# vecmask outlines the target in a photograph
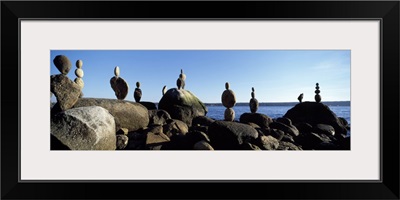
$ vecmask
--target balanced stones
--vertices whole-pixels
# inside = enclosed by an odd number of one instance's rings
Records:
[[[116,95],[117,99],[122,100],[127,96],[129,88],[128,84],[123,78],[119,77],[120,73],[120,70],[118,66],[116,66],[114,70],[114,72],[115,76],[110,79],[110,84]]]
[[[84,82],[83,82],[82,78],[84,75],[84,73],[82,69],[83,63],[83,61],[82,60],[78,60],[77,59],[76,64],[77,69],[75,71],[75,75],[78,77],[74,79],[74,81],[80,88],[82,90],[84,86]],[[80,98],[83,97],[83,94],[81,90]]]
[[[259,104],[258,100],[255,97],[255,91],[253,86],[252,88],[251,97],[249,105],[250,105],[250,109],[251,113],[256,113],[257,109],[258,111]]]
[[[235,113],[233,109],[232,108],[236,103],[236,99],[235,95],[233,91],[229,89],[229,83],[227,82],[226,81],[225,86],[226,90],[222,93],[221,99],[222,103],[227,109],[225,110],[224,117],[226,121],[233,121],[235,117]]]
[[[226,107],[228,108],[232,108],[236,103],[236,99],[235,94],[232,90],[229,89],[230,86],[228,82],[226,82],[225,85],[226,90],[223,93],[221,97],[222,104]]]
[[[321,102],[321,96],[319,94],[320,92],[319,87],[319,83],[316,83],[316,88],[315,86],[316,91],[315,89],[316,96],[315,94],[315,100],[317,103]]]
[[[62,74],[67,75],[69,72],[71,68],[71,63],[67,56],[61,55],[57,55],[53,60],[53,62],[56,67]]]
[[[136,87],[134,93],[134,98],[136,102],[140,102],[140,100],[142,96],[142,92],[140,88],[139,89],[140,85],[140,82],[136,82]]]
[[[181,75],[180,73],[179,77],[182,81],[181,80],[182,88],[183,90],[185,86],[186,75],[184,74],[182,68],[181,70]],[[178,87],[179,89],[179,86]]]
[[[303,96],[304,96],[302,92],[298,97],[299,98],[297,98],[300,103],[302,103]]]

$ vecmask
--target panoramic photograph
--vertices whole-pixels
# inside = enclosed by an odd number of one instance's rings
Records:
[[[187,151],[198,150],[275,150],[319,151],[332,150],[351,150],[351,92],[350,88],[351,50],[51,50],[49,63],[50,73],[50,150],[134,150],[138,151],[159,150]]]

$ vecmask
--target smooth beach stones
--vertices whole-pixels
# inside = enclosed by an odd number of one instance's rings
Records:
[[[177,85],[177,87],[179,90],[184,88],[185,82],[182,78],[178,78],[176,83]]]
[[[82,90],[84,86],[84,82],[83,82],[82,78],[84,75],[84,73],[82,69],[83,63],[83,61],[82,60],[78,60],[77,59],[76,64],[77,69],[75,70],[75,74],[77,77],[74,81],[81,89]],[[79,95],[80,98],[83,97],[83,93],[81,91],[80,97]]]
[[[236,103],[236,99],[235,95],[233,91],[229,89],[229,85],[230,86],[228,82],[226,82],[225,86],[226,90],[223,93],[221,97],[222,104],[227,108],[232,108]]]
[[[235,111],[231,108],[227,108],[224,113],[224,117],[225,121],[233,121],[235,117]]]
[[[167,90],[167,86],[165,85],[162,90],[162,95],[166,95],[165,94]]]
[[[321,96],[319,94],[320,92],[319,87],[319,83],[316,83],[316,88],[315,86],[316,91],[315,89],[316,96],[315,94],[315,100],[317,103],[321,102]]]
[[[250,105],[250,109],[251,113],[256,113],[256,112],[258,109],[259,105],[258,101],[255,97],[255,91],[253,86],[252,89],[251,97],[249,105]]]
[[[182,68],[181,70],[181,75],[180,73],[179,77],[182,81],[182,89],[186,88],[185,87],[185,84],[186,76],[183,72]]]
[[[67,75],[69,72],[71,68],[71,63],[67,56],[61,55],[57,55],[53,60],[53,62],[56,67],[62,74]]]
[[[142,92],[140,88],[139,89],[140,85],[140,82],[136,82],[136,87],[138,88],[135,88],[134,94],[134,98],[136,102],[140,102],[140,100],[142,96]]]
[[[76,63],[76,67],[80,69],[81,69],[83,65],[83,61],[81,60],[77,60]]]
[[[122,100],[127,96],[129,88],[128,84],[123,78],[119,77],[120,71],[118,66],[116,66],[114,70],[114,72],[115,76],[110,79],[110,84],[116,95],[117,99]]]

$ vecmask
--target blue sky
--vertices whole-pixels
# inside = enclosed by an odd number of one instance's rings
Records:
[[[221,103],[221,95],[225,89],[225,82],[230,82],[230,87],[236,94],[237,102],[249,102],[251,95],[251,87],[255,87],[256,97],[259,102],[296,102],[300,93],[304,93],[304,101],[314,101],[315,83],[320,83],[322,101],[350,101],[350,50],[218,50],[50,50],[50,75],[61,74],[52,62],[56,55],[65,55],[71,60],[72,66],[68,76],[73,81],[76,77],[74,73],[76,68],[75,63],[79,58],[83,61],[84,81],[85,85],[83,89],[84,97],[107,98],[116,99],[109,80],[114,76],[115,65],[120,67],[120,77],[124,78],[129,84],[129,92],[125,100],[134,101],[133,94],[137,81],[141,82],[142,97],[141,101],[159,102],[162,96],[162,89],[165,84],[168,89],[176,87],[176,81],[182,68],[187,77],[185,89],[190,91],[205,103]],[[50,101],[55,101],[54,94]]]

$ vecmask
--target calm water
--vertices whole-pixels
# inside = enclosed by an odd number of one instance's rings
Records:
[[[257,113],[267,114],[266,115],[272,118],[276,118],[281,117],[290,109],[294,106],[260,106],[257,111]],[[222,106],[207,106],[208,110],[207,116],[218,120],[222,120],[224,117],[224,112],[226,108]],[[346,119],[350,125],[350,106],[329,106],[329,107],[338,117],[342,117]],[[233,108],[235,111],[235,120],[239,120],[240,115],[246,112],[250,112],[250,110],[249,106],[236,106]]]

